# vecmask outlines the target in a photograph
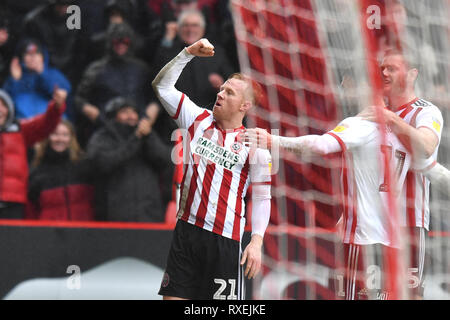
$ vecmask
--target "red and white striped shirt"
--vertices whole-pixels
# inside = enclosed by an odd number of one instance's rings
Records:
[[[191,101],[187,97],[183,97],[184,101],[180,105],[181,111],[177,121],[180,127],[188,129],[184,151],[188,157],[188,162],[185,166],[183,180],[181,186],[181,196],[178,217],[185,221],[207,230],[235,240],[240,240],[245,226],[245,204],[244,199],[250,184],[270,184],[270,153],[266,150],[257,149],[254,155],[250,156],[248,147],[244,146],[240,139],[244,127],[229,131],[224,131],[219,128],[210,111],[193,106]]]
[[[204,229],[234,240],[240,241],[246,224],[244,199],[250,184],[271,184],[270,170],[271,166],[271,157],[268,150],[257,149],[253,152],[241,142],[241,134],[245,128],[243,127],[225,131],[218,126],[211,111],[201,108],[191,101],[189,97],[175,89],[174,85],[184,67],[193,57],[184,50],[164,67],[155,79],[153,83],[159,98],[165,108],[181,129],[184,129],[183,136],[183,146],[184,170],[178,214],[178,218]],[[269,194],[263,196],[270,200],[270,187]]]

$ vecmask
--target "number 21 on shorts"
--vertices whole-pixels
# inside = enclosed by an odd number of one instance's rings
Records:
[[[236,289],[236,279],[228,279],[228,283],[227,285],[227,280],[215,278],[214,283],[219,285],[219,287],[215,293],[213,297],[213,299],[218,300],[237,300]],[[226,290],[228,284],[231,286],[230,287],[230,293],[227,297],[225,294],[221,294]]]

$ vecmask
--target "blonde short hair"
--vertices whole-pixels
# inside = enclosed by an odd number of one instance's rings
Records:
[[[245,90],[248,97],[254,105],[260,103],[261,100],[263,96],[263,91],[261,85],[247,76],[241,73],[233,73],[227,78],[230,79],[237,79],[246,82],[247,86],[246,90]]]

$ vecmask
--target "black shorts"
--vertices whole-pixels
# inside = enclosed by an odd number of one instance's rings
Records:
[[[241,249],[240,242],[224,237],[181,220],[179,220],[174,231],[172,242],[167,261],[166,269],[164,274],[159,292],[160,295],[199,300],[219,299],[224,300],[245,299],[243,269],[240,265]]]

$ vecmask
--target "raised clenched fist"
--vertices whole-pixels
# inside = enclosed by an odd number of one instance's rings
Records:
[[[214,47],[206,38],[202,38],[186,48],[187,52],[190,54],[201,57],[209,57],[214,56]]]

